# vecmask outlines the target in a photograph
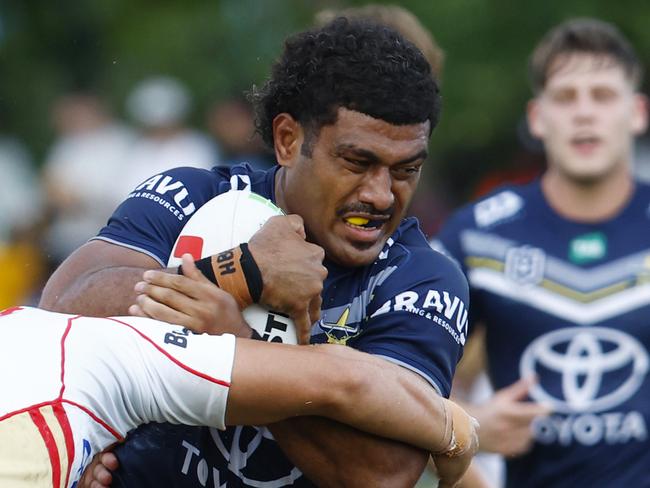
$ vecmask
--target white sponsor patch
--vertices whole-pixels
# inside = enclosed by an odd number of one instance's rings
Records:
[[[498,222],[513,216],[523,207],[524,203],[521,197],[511,191],[503,191],[485,200],[478,203],[474,206],[474,217],[478,227],[488,227]]]
[[[423,297],[415,291],[410,290],[401,293],[384,303],[371,317],[375,317],[389,312],[405,311],[432,321],[441,326],[451,335],[458,344],[464,345],[467,337],[468,329],[468,308],[462,300],[446,291],[430,290]]]
[[[128,198],[143,198],[151,200],[159,204],[171,212],[178,220],[182,221],[196,210],[196,206],[189,198],[189,192],[180,180],[174,180],[171,176],[160,174],[150,178],[138,186],[134,191],[129,194]]]

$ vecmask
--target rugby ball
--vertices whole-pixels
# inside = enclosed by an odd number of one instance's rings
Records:
[[[205,203],[192,215],[183,228],[175,243],[168,261],[168,267],[180,266],[182,254],[189,253],[197,260],[234,247],[249,240],[263,225],[272,216],[284,214],[282,210],[269,200],[257,194],[247,191],[232,190],[217,196]],[[258,305],[252,305],[243,310],[243,317],[266,341],[297,344],[297,337],[294,322],[285,315],[268,310]]]

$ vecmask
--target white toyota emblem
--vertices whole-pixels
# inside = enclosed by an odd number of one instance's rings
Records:
[[[530,395],[533,400],[550,404],[559,413],[597,412],[615,407],[634,395],[641,385],[648,370],[648,355],[642,344],[629,334],[613,329],[598,327],[574,327],[557,330],[539,337],[528,346],[521,358],[520,365],[520,373],[522,377],[536,375],[540,381],[531,388]],[[549,391],[552,383],[549,379],[554,374],[560,377],[561,391]],[[603,379],[605,375],[610,375],[611,379],[604,389]]]

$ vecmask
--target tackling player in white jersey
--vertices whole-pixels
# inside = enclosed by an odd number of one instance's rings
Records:
[[[264,424],[302,415],[326,416],[375,434],[407,442],[435,453],[445,486],[454,486],[467,467],[477,445],[474,421],[455,404],[437,395],[430,394],[427,384],[416,377],[399,375],[399,367],[349,348],[329,345],[304,347],[237,339],[231,335],[194,334],[182,327],[140,317],[96,318],[61,314],[25,307],[17,307],[3,311],[0,317],[0,366],[4,372],[0,380],[0,485],[16,488],[75,487],[87,464],[97,452],[123,439],[129,431],[146,422],[166,422],[223,427],[235,424]],[[224,301],[233,300],[224,292]]]

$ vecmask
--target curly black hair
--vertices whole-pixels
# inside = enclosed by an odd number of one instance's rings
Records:
[[[256,111],[256,127],[267,144],[273,148],[273,120],[279,113],[288,113],[306,129],[308,137],[318,133],[322,126],[335,123],[338,108],[344,107],[396,125],[414,124],[429,121],[431,130],[437,124],[441,104],[438,86],[423,55],[414,45],[390,28],[365,20],[351,20],[340,17],[320,28],[296,34],[286,40],[283,53],[273,66],[271,76],[260,89],[253,88],[249,94]]]

